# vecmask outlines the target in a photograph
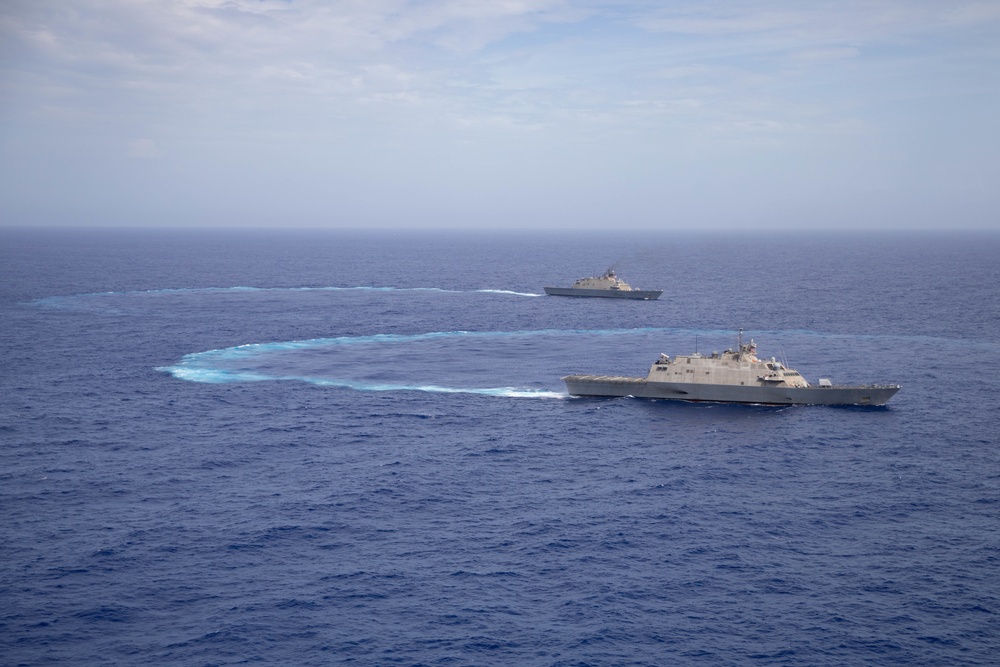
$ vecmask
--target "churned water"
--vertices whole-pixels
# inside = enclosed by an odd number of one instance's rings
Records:
[[[218,231],[0,231],[2,377],[0,405],[0,664],[287,665],[990,665],[1000,652],[1000,238],[996,235],[703,235],[547,236]],[[902,383],[886,408],[721,406],[646,400],[568,398],[559,377],[573,373],[643,375],[657,355],[731,348],[740,326],[757,341],[760,356],[781,358],[812,381]],[[542,288],[601,272],[610,265],[636,287],[665,290],[658,302],[542,297]]]

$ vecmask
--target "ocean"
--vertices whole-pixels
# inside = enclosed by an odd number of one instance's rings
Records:
[[[41,229],[0,229],[0,526],[0,665],[811,665],[997,665],[1000,642],[1000,235],[993,233],[503,233]],[[763,357],[776,357],[814,381],[900,383],[902,390],[884,408],[743,406],[567,397],[560,376],[576,373],[643,375],[657,356],[732,348],[741,327]],[[613,268],[634,287],[665,290],[658,301],[545,297],[542,289]]]

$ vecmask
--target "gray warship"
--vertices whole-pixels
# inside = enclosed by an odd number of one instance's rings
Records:
[[[585,375],[571,375],[562,377],[571,396],[634,397],[689,401],[778,405],[847,405],[882,406],[900,389],[900,385],[834,385],[827,379],[820,379],[817,386],[810,385],[797,371],[786,367],[775,359],[763,360],[757,358],[755,341],[744,343],[741,329],[737,349],[705,356],[698,354],[676,356],[672,359],[663,353],[653,364],[645,378]]]
[[[640,290],[633,287],[615,275],[614,269],[610,269],[601,276],[577,279],[572,287],[565,288],[555,287],[543,287],[546,295],[585,297],[602,297],[653,300],[657,299],[662,294],[662,290]]]

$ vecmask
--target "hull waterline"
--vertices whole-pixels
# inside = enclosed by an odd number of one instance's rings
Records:
[[[659,298],[663,290],[618,290],[545,287],[544,290],[547,295],[558,296],[581,297],[617,298],[624,299],[654,300]]]
[[[899,389],[898,385],[788,387],[715,385],[709,384],[655,382],[640,378],[580,375],[562,377],[571,396],[633,397],[688,401],[777,405],[862,405],[883,406]]]

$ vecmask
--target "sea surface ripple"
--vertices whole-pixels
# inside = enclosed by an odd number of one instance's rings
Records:
[[[3,369],[0,379],[0,501],[4,531],[0,552],[0,664],[545,665],[993,665],[999,653],[1000,433],[1000,239],[996,235],[634,236],[395,235],[299,232],[1,230],[0,249]],[[643,375],[655,356],[730,348],[740,327],[756,339],[762,356],[782,358],[812,381],[898,382],[904,387],[885,408],[769,407],[567,397],[559,377],[575,372]],[[617,259],[616,270],[635,286],[666,290],[652,302],[538,297],[544,287],[602,271]]]

